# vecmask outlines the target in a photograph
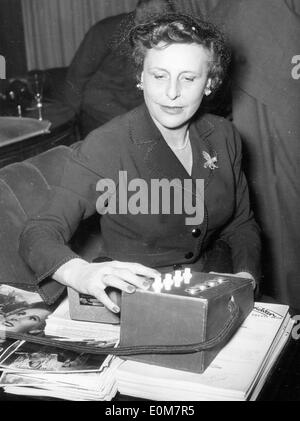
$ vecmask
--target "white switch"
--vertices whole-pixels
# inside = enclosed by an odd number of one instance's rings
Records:
[[[190,268],[185,268],[183,275],[184,283],[185,284],[189,284],[192,277],[191,270]]]
[[[161,280],[161,275],[159,274],[160,275],[156,275],[155,279],[154,277],[154,283],[153,281],[152,287],[155,292],[160,292],[163,287],[162,278]]]
[[[183,278],[180,270],[176,270],[175,273],[175,275],[173,279],[174,283],[174,286],[178,288],[179,287],[181,286],[181,282],[183,281]]]
[[[172,274],[168,273],[165,276],[163,283],[165,288],[168,287],[169,287],[170,284],[172,287],[173,282],[172,278]]]

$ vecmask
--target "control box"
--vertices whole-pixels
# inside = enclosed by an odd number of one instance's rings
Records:
[[[253,308],[254,300],[252,282],[243,278],[194,272],[187,268],[183,271],[179,270],[171,273],[163,273],[154,280],[148,290],[139,289],[133,294],[122,293],[122,297],[120,346],[159,345],[182,345],[198,343],[211,340],[223,329],[224,325],[231,315],[233,302],[239,311],[237,326],[241,324]],[[224,342],[211,349],[189,354],[145,354],[128,356],[124,358],[166,367],[201,373],[207,368],[224,345]]]
[[[120,315],[112,312],[109,310],[100,302],[95,298],[89,295],[79,293],[75,290],[69,287],[68,288],[69,311],[71,319],[76,320],[92,322],[104,323],[113,324],[120,324]],[[120,291],[114,288],[107,288],[106,292],[112,301],[114,301],[120,308],[121,295]]]
[[[121,309],[121,317],[111,312],[93,297],[81,294],[68,287],[70,315],[72,319],[98,322],[103,323],[121,323],[120,336],[120,346],[132,347],[137,346],[186,345],[210,341],[217,336],[231,316],[233,305],[238,309],[237,327],[241,324],[254,307],[254,295],[251,281],[243,278],[198,272],[192,272],[189,267],[183,270],[177,270],[172,272],[164,271],[154,279],[148,279],[150,286],[148,290],[138,289],[132,294],[122,292],[122,297],[119,291],[113,288],[106,289],[109,296]],[[210,349],[193,353],[171,354],[150,353],[131,355],[124,358],[171,368],[201,373],[206,369],[225,344],[224,341]]]

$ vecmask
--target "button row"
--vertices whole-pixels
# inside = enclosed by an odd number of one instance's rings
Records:
[[[170,273],[165,274],[165,276],[163,280],[161,274],[156,276],[152,285],[152,290],[153,288],[154,292],[160,293],[163,288],[166,291],[171,291],[172,287],[179,288],[183,282],[183,284],[189,284],[192,277],[191,270],[190,268],[185,268],[183,272],[180,271],[182,270],[176,270],[174,276]]]

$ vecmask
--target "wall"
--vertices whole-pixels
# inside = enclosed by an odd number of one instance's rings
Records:
[[[89,27],[99,20],[109,16],[133,10],[137,0],[22,0],[27,56],[27,63],[29,69],[37,68],[42,69],[54,67],[67,66],[70,62],[75,52]],[[204,15],[213,8],[220,0],[173,0],[178,10],[197,16]]]

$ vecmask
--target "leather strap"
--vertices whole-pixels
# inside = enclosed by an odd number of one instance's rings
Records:
[[[12,332],[6,332],[8,338],[27,341],[28,342],[60,348],[82,353],[87,353],[99,355],[108,354],[119,356],[124,356],[142,354],[187,354],[209,350],[229,340],[236,330],[239,324],[240,314],[239,308],[233,300],[229,303],[230,316],[219,333],[214,337],[209,340],[198,343],[194,343],[181,345],[146,345],[130,346],[108,347],[103,347],[99,348],[86,345],[77,345],[77,344],[60,341],[50,338]]]

